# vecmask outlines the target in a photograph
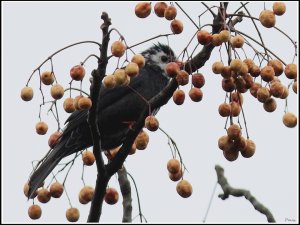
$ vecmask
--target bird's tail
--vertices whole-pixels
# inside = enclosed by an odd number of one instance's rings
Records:
[[[65,145],[65,141],[61,141],[59,144],[54,147],[49,154],[38,168],[34,171],[29,180],[29,187],[28,198],[33,198],[34,196],[35,191],[39,188],[42,183],[52,171],[61,160],[61,159],[65,157],[65,151],[64,147]]]

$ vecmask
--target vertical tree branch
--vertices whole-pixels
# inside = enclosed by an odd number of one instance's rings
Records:
[[[217,165],[215,167],[218,179],[218,182],[223,190],[224,193],[219,195],[219,197],[223,200],[227,199],[230,195],[237,197],[241,197],[243,196],[253,205],[255,209],[263,214],[267,217],[268,222],[275,222],[275,220],[271,212],[261,203],[250,193],[250,191],[243,189],[238,189],[231,187],[226,178],[224,175],[224,170],[221,166]]]
[[[97,168],[97,178],[94,196],[92,201],[90,210],[88,218],[88,222],[98,222],[100,218],[104,196],[106,192],[106,187],[110,178],[107,174],[101,152],[101,147],[100,134],[98,126],[98,117],[97,113],[98,109],[99,96],[102,80],[104,78],[108,61],[107,56],[107,51],[109,40],[108,29],[111,24],[111,21],[107,13],[103,12],[100,18],[104,21],[101,27],[103,33],[102,44],[100,48],[100,57],[98,63],[98,68],[92,72],[93,80],[90,89],[91,94],[92,106],[89,112],[88,121],[90,128],[91,133],[93,140],[93,152],[95,156],[96,160]]]
[[[131,186],[127,176],[127,172],[125,167],[123,165],[122,169],[118,170],[118,180],[120,187],[123,199],[123,215],[122,222],[132,222],[132,203],[131,190]]]

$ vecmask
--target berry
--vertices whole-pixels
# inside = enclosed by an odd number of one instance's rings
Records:
[[[187,180],[182,180],[179,182],[178,183],[176,187],[177,192],[181,197],[186,198],[190,197],[191,196],[193,191],[192,186]]]
[[[21,91],[20,97],[21,95],[22,100],[27,101],[28,101],[32,100],[33,96],[33,89],[30,87],[24,87]]]
[[[33,205],[29,207],[28,212],[29,217],[34,220],[39,219],[41,217],[42,211],[40,207],[41,206],[35,205]]]

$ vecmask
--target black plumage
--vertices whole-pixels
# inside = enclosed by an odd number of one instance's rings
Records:
[[[145,66],[141,69],[139,75],[131,79],[129,86],[119,86],[112,89],[108,89],[102,86],[100,91],[99,106],[99,111],[97,112],[99,116],[99,127],[101,135],[101,148],[104,150],[109,150],[121,145],[125,139],[129,128],[128,122],[133,122],[137,120],[142,110],[147,103],[144,99],[149,100],[163,89],[168,84],[169,79],[164,70],[165,65],[169,62],[175,60],[175,56],[172,50],[167,46],[160,43],[141,53],[145,58],[146,62]],[[66,121],[67,125],[62,134],[58,142],[43,162],[31,176],[29,182],[30,189],[29,196],[32,197],[34,192],[63,158],[74,153],[82,150],[92,145],[92,140],[89,127],[87,120],[88,114],[87,110],[75,111]],[[154,115],[159,109],[152,109]]]

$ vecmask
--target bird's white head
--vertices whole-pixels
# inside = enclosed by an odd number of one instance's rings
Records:
[[[145,58],[146,64],[150,66],[154,66],[160,69],[164,76],[168,77],[165,72],[166,65],[170,62],[172,62],[176,60],[176,57],[173,51],[169,46],[159,43],[158,43],[141,53]]]

